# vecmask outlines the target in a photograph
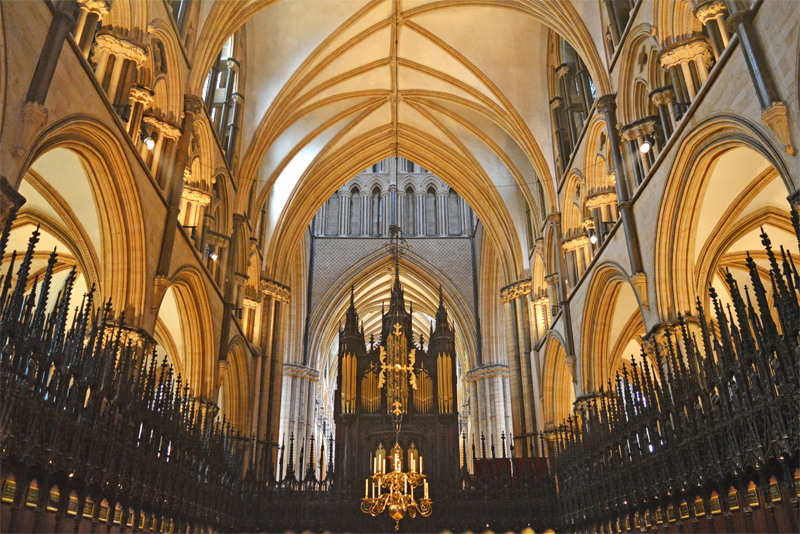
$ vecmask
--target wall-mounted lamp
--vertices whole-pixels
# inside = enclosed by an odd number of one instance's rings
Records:
[[[149,150],[153,150],[154,146],[155,146],[155,142],[151,136],[150,136],[145,127],[143,123],[140,132],[140,138],[141,140]]]
[[[643,141],[639,148],[641,153],[646,154],[651,150],[652,146],[652,141],[650,137],[646,136]]]

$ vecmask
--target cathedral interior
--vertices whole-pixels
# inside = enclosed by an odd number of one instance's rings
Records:
[[[281,532],[541,532],[790,533],[800,529],[800,4],[793,0],[25,0],[0,5],[0,532],[153,533]]]

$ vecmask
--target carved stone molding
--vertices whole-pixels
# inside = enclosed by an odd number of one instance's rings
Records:
[[[193,202],[197,203],[202,206],[207,206],[211,204],[212,198],[211,194],[205,191],[191,187],[185,185],[182,194],[182,198],[189,202]]]
[[[248,309],[256,309],[259,307],[260,303],[259,301],[248,297],[244,297],[242,303],[243,308]]]
[[[146,107],[150,105],[154,97],[153,92],[149,89],[139,85],[132,85],[130,91],[130,97],[133,101],[142,103]]]
[[[199,115],[202,111],[204,106],[203,99],[195,95],[188,94],[184,96],[184,107],[185,111],[189,112],[195,115]]]
[[[90,13],[98,14],[101,18],[107,14],[110,9],[109,4],[107,0],[78,0],[78,2],[82,8]]]
[[[179,139],[182,134],[181,130],[176,126],[169,122],[160,118],[150,115],[146,115],[142,118],[144,122],[158,131],[158,132],[166,137],[173,139]]]
[[[517,298],[531,293],[531,280],[528,278],[513,283],[501,289],[501,300],[503,304],[507,303]]]
[[[771,105],[762,111],[762,120],[766,126],[770,128],[777,136],[782,144],[784,152],[790,155],[795,155],[797,152],[792,143],[788,121],[788,110],[786,105],[782,102],[773,102]]]
[[[96,37],[92,57],[94,61],[98,61],[100,52],[104,51],[133,61],[140,65],[147,59],[148,53],[145,48],[121,36],[107,32],[100,32]]]
[[[660,65],[665,69],[690,61],[698,59],[702,59],[707,67],[710,67],[713,60],[713,53],[711,47],[705,38],[701,37],[696,37],[689,40],[678,43],[667,48],[661,51],[659,59]]]
[[[653,117],[647,117],[647,118],[639,120],[628,125],[621,129],[621,139],[626,142],[627,142],[641,138],[647,135],[651,135],[655,132],[656,119]]]
[[[584,246],[590,246],[590,241],[588,235],[583,232],[578,234],[577,234],[562,242],[562,247],[565,252],[569,252],[575,250]]]
[[[590,210],[608,205],[617,202],[616,190],[612,189],[599,192],[586,197],[585,203],[586,209]]]
[[[718,16],[726,14],[726,7],[723,0],[712,0],[700,3],[695,7],[694,12],[695,17],[705,26],[709,20],[716,19]]]
[[[672,105],[675,101],[675,94],[673,89],[670,85],[653,91],[649,95],[653,103],[658,106],[663,105]]]
[[[290,302],[291,290],[287,287],[274,281],[262,278],[260,282],[260,291],[266,296],[273,298],[279,302],[287,304]]]
[[[488,364],[490,365],[485,365],[474,368],[467,372],[465,376],[467,382],[472,383],[487,379],[493,378],[498,376],[503,377],[509,377],[509,373],[508,366],[501,364]]]
[[[283,363],[283,377],[295,377],[310,380],[316,383],[319,379],[319,371],[307,366],[290,363]]]

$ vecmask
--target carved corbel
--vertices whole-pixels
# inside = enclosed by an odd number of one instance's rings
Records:
[[[642,307],[645,309],[649,309],[649,304],[647,290],[647,278],[645,272],[639,272],[630,278],[630,281],[638,297]]]
[[[770,128],[776,135],[782,144],[784,152],[790,155],[795,155],[797,152],[792,143],[791,138],[788,121],[788,110],[786,105],[782,102],[773,102],[771,105],[762,111],[762,120],[766,126]]]

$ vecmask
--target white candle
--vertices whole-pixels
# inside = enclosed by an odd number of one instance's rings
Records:
[[[415,466],[416,462],[414,457],[412,457],[411,462],[411,471],[414,472],[415,470]]]
[[[369,479],[365,479],[365,499],[368,498],[369,498]]]
[[[382,468],[381,472],[384,473],[386,472],[386,460],[387,459],[383,458],[382,463]]]
[[[428,499],[428,485],[427,481],[424,481],[424,498],[427,499]]]
[[[408,492],[408,480],[407,476],[404,475],[404,493],[407,494]]]
[[[423,458],[421,455],[419,458],[419,473],[422,474],[423,472]]]

